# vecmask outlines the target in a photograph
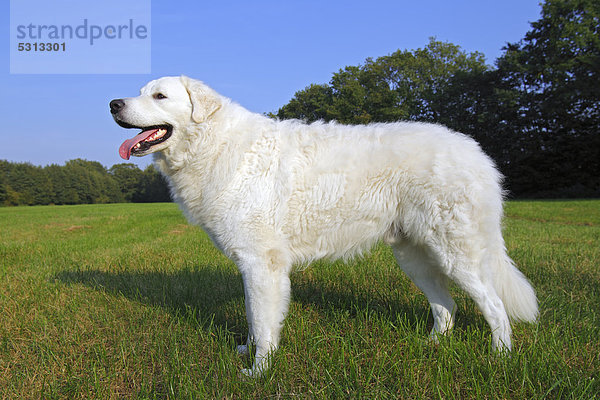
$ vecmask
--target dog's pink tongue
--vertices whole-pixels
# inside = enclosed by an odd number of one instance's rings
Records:
[[[119,153],[121,157],[126,160],[129,160],[133,147],[139,143],[145,140],[150,136],[158,131],[160,129],[153,129],[144,131],[132,138],[127,140],[122,143],[119,149]]]

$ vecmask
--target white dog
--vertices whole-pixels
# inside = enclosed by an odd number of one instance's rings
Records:
[[[172,195],[190,221],[204,229],[217,247],[236,263],[243,277],[249,334],[247,345],[237,347],[240,352],[247,352],[252,343],[256,348],[254,364],[245,374],[256,375],[268,368],[270,355],[277,347],[290,299],[290,272],[293,265],[306,263],[319,258],[346,258],[367,251],[380,239],[391,246],[399,265],[429,299],[434,319],[432,338],[449,332],[453,325],[455,304],[448,291],[449,279],[472,296],[491,328],[493,346],[503,352],[511,349],[511,328],[509,320],[535,321],[537,314],[537,301],[533,288],[507,255],[501,231],[502,205],[501,175],[473,139],[438,125],[419,123],[393,123],[350,126],[333,123],[306,124],[296,120],[278,121],[248,111],[198,81],[183,76],[162,78],[146,84],[139,97],[114,100],[109,104],[114,118],[122,127],[142,129],[141,133],[122,144],[119,151],[123,158],[154,153],[154,161],[169,183]]]

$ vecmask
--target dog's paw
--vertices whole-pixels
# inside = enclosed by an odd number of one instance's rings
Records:
[[[240,376],[243,378],[252,378],[256,376],[251,368],[247,369],[242,369],[240,372]]]
[[[435,345],[439,345],[440,343],[440,338],[444,337],[444,334],[436,331],[434,330],[432,330],[428,338],[428,340],[431,344]]]
[[[261,368],[258,368],[254,367],[252,368],[244,369],[240,370],[240,376],[244,378],[250,378],[255,379],[259,378],[264,375],[265,370]]]
[[[239,345],[236,347],[236,351],[241,355],[249,355],[250,350],[248,345]]]

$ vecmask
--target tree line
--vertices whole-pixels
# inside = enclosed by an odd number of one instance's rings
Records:
[[[333,120],[350,124],[407,120],[439,123],[473,137],[496,162],[506,178],[505,186],[513,197],[599,197],[600,192],[600,4],[597,0],[547,0],[542,6],[541,19],[531,24],[531,29],[520,42],[507,44],[494,66],[487,65],[483,53],[466,53],[458,46],[432,39],[426,48],[409,51],[398,51],[387,56],[366,60],[362,65],[345,67],[333,75],[328,84],[313,84],[300,91],[273,116],[281,119],[294,118],[310,121]]]
[[[512,197],[600,197],[600,3],[596,0],[547,0],[542,5],[541,19],[531,24],[531,29],[518,43],[508,43],[493,66],[486,64],[484,55],[478,52],[467,53],[456,45],[432,39],[424,49],[398,51],[376,59],[367,59],[362,65],[345,67],[334,74],[328,84],[313,84],[296,93],[290,102],[269,116],[280,119],[297,118],[309,122],[320,120],[350,124],[407,120],[439,123],[473,137],[496,162],[506,178],[505,185]],[[151,166],[142,171],[133,164],[118,164],[107,169],[99,163],[78,159],[59,166],[38,167],[28,164],[0,161],[0,205],[62,204],[169,201],[168,189],[161,175]]]
[[[66,162],[63,166],[55,164],[43,167],[37,166],[27,163],[16,163],[0,160],[0,206],[84,204],[131,202],[163,202],[170,201],[168,187],[162,176],[152,165],[141,170],[135,165],[130,163],[116,164],[108,169],[98,162],[78,159]]]

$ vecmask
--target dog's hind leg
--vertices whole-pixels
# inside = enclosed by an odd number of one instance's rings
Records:
[[[458,266],[453,269],[451,278],[473,299],[491,328],[492,332],[492,342],[493,348],[501,352],[507,351],[511,351],[511,335],[512,331],[509,319],[502,301],[496,292],[490,277],[487,279],[467,268],[461,268]]]
[[[250,343],[255,345],[255,358],[252,368],[243,370],[242,373],[249,376],[259,376],[270,367],[271,356],[278,346],[281,331],[289,306],[291,287],[289,276],[289,266],[281,261],[283,257],[276,256],[277,251],[268,251],[266,257],[241,257],[239,267],[243,277],[247,318],[249,329],[248,344],[244,346],[238,346],[238,353],[248,353]]]
[[[430,302],[435,321],[432,336],[449,331],[453,324],[454,312],[455,305],[448,291],[449,280],[453,281],[474,300],[492,330],[492,346],[499,351],[511,351],[511,326],[503,303],[494,288],[491,269],[480,264],[486,260],[473,259],[465,252],[460,251],[454,252],[448,250],[438,251],[425,247],[415,246],[402,242],[393,246],[394,253],[398,261],[406,273],[413,281],[426,295]]]
[[[434,324],[431,334],[431,339],[437,342],[439,335],[444,335],[450,332],[454,324],[454,317],[456,305],[449,292],[448,287],[448,279],[440,270],[433,259],[429,255],[422,247],[412,244],[407,241],[402,241],[393,245],[392,249],[397,261],[401,267],[418,288],[423,291],[429,301],[434,319]]]

